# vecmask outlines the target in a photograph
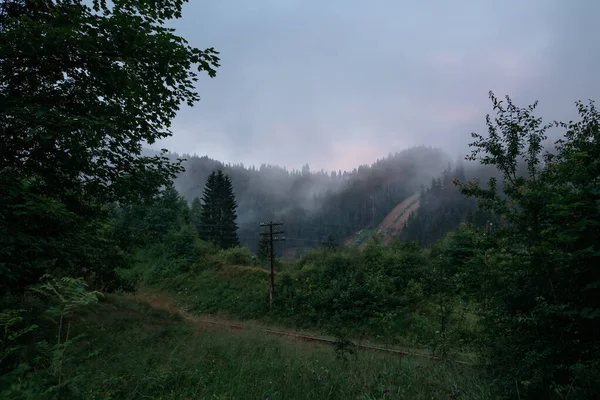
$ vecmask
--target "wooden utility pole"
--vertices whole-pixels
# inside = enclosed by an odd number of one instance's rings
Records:
[[[260,227],[268,226],[270,231],[259,233],[262,235],[269,235],[270,266],[270,298],[269,307],[271,311],[274,293],[274,285],[275,287],[274,278],[274,241],[281,241],[285,240],[285,237],[272,236],[275,234],[285,233],[283,230],[274,231],[273,228],[275,226],[279,226],[283,225],[283,222],[274,222],[270,221],[266,223],[260,223]]]

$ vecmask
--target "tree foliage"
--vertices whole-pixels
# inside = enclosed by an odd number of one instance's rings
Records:
[[[483,333],[482,342],[489,365],[506,391],[517,386],[524,396],[550,398],[558,395],[590,398],[598,396],[600,349],[597,334],[600,324],[599,284],[600,230],[600,170],[598,162],[600,154],[600,116],[594,104],[577,103],[580,120],[576,122],[547,124],[533,114],[537,103],[524,108],[515,106],[508,96],[504,103],[490,93],[496,117],[487,116],[488,136],[474,134],[472,158],[478,158],[482,163],[496,166],[504,176],[502,189],[493,178],[484,189],[477,182],[459,183],[461,193],[478,198],[481,206],[491,210],[499,217],[502,225],[493,236],[494,246],[485,253],[485,268],[490,270],[481,283],[488,289],[486,305],[481,310]],[[551,126],[565,129],[564,137],[557,142],[555,153],[542,154],[542,144]],[[525,170],[519,174],[518,163],[524,162]]]
[[[2,3],[0,24],[2,32],[2,61],[0,65],[2,109],[0,122],[2,155],[0,169],[9,169],[42,180],[50,190],[60,193],[72,191],[84,192],[87,197],[118,198],[138,193],[131,187],[152,188],[166,182],[180,169],[160,157],[139,157],[143,142],[152,143],[169,135],[170,122],[182,102],[192,105],[199,98],[192,88],[197,75],[189,67],[196,64],[212,76],[219,62],[213,49],[203,51],[190,47],[183,38],[176,36],[173,30],[155,22],[170,15],[166,10],[158,11],[147,1],[119,1],[111,8],[95,3],[95,10],[81,1],[33,1],[7,0]],[[163,2],[167,9],[176,10],[181,7],[181,2]]]
[[[203,192],[201,214],[200,212],[201,228],[200,237],[204,240],[215,243],[220,247],[224,249],[230,248],[239,245],[239,240],[237,234],[237,205],[231,181],[221,170],[214,172],[208,178]]]
[[[170,135],[170,122],[182,102],[191,105],[199,99],[193,88],[198,76],[193,67],[214,76],[219,60],[215,49],[200,50],[190,46],[162,23],[180,16],[182,1],[115,1],[110,6],[104,1],[85,2],[76,0],[39,1],[3,0],[0,5],[0,185],[1,245],[0,272],[3,284],[15,285],[31,283],[44,271],[60,266],[75,274],[81,274],[82,259],[73,255],[75,243],[108,240],[102,223],[97,223],[108,215],[103,212],[107,203],[113,201],[128,202],[151,198],[181,170],[180,163],[170,161],[164,154],[151,157],[141,156],[142,146]]]

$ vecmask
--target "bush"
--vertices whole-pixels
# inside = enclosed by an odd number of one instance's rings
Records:
[[[227,249],[218,251],[218,258],[222,260],[226,263],[230,265],[257,265],[258,261],[257,257],[246,247],[239,246]]]
[[[129,268],[124,268],[119,271],[122,280],[130,284],[140,282],[152,285],[158,283],[161,279],[169,278],[192,271],[197,271],[218,265],[218,250],[214,244],[199,239],[195,229],[189,225],[182,225],[179,230],[171,230],[166,235],[164,241],[143,247],[137,250],[133,258],[133,266]]]

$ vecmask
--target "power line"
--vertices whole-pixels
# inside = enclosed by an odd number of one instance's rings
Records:
[[[279,226],[283,225],[283,222],[274,222],[270,221],[267,223],[260,223],[261,227],[269,226],[269,232],[261,232],[260,235],[269,235],[270,264],[270,296],[269,307],[271,311],[272,305],[275,285],[274,280],[274,241],[284,241],[285,237],[272,236],[275,234],[285,233],[283,230],[274,231],[273,228],[275,226]]]

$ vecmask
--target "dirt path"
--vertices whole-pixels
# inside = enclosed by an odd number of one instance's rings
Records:
[[[266,273],[270,273],[270,269],[267,269],[259,266],[243,265],[232,265],[232,267],[240,269],[250,270],[262,272]],[[277,275],[277,271],[274,271],[274,275]]]
[[[145,304],[156,309],[162,310],[181,315],[185,320],[195,327],[202,328],[209,326],[223,328],[234,331],[245,331],[252,330],[262,332],[266,334],[302,341],[332,345],[336,343],[336,339],[329,337],[318,336],[310,334],[250,325],[237,321],[204,316],[195,316],[177,307],[175,300],[170,296],[163,292],[156,292],[142,291],[131,297],[137,301]],[[378,351],[396,354],[403,356],[411,356],[436,360],[440,360],[439,357],[396,348],[378,346],[360,343],[353,343],[356,348],[373,351]],[[470,363],[458,360],[454,360],[457,364],[470,365]]]

